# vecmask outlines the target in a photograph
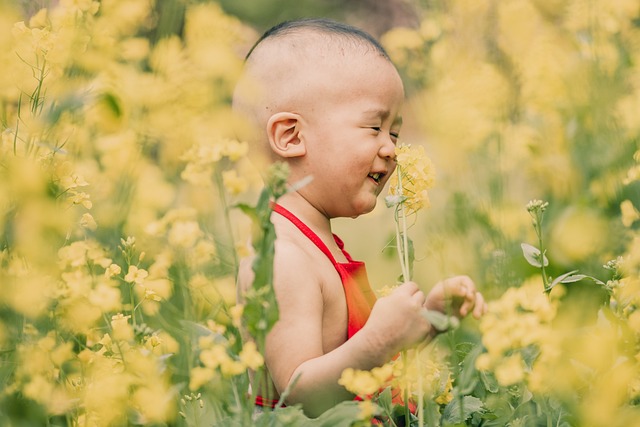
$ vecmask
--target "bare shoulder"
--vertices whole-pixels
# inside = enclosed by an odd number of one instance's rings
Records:
[[[324,260],[319,258],[308,248],[306,248],[297,241],[288,237],[277,239],[274,246],[274,286],[278,289],[293,286],[297,289],[307,286],[319,285],[322,281]],[[238,289],[240,293],[250,288],[254,278],[253,266],[256,256],[252,255],[240,260],[238,271]]]
[[[277,287],[287,287],[295,283],[299,286],[313,286],[314,283],[319,285],[322,280],[322,265],[313,253],[293,239],[286,238],[277,240],[275,245],[274,264],[274,285]]]

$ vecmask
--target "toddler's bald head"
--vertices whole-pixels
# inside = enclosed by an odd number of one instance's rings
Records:
[[[297,21],[287,21],[266,31],[247,54],[245,68],[236,88],[233,101],[234,109],[244,115],[260,129],[264,128],[270,116],[281,111],[290,111],[303,114],[312,112],[314,108],[322,108],[318,103],[335,101],[348,85],[349,81],[340,81],[341,73],[353,68],[353,63],[371,55],[384,58],[390,62],[388,55],[382,46],[369,34],[357,28],[341,23],[324,19],[306,19]]]

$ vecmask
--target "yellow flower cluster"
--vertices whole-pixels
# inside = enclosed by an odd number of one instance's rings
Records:
[[[547,361],[556,359],[558,349],[558,337],[555,333],[552,322],[556,318],[558,301],[562,293],[560,288],[556,288],[549,298],[541,291],[542,286],[536,278],[529,281],[518,288],[509,288],[500,299],[490,302],[488,312],[481,320],[480,327],[482,334],[482,342],[487,351],[477,358],[476,367],[480,370],[493,372],[499,384],[503,386],[509,386],[527,381],[532,389],[542,388],[541,378],[536,377],[536,366],[542,366]]]
[[[229,343],[223,343],[217,342],[213,335],[200,338],[199,343],[200,352],[199,359],[202,365],[191,369],[189,388],[192,390],[197,390],[212,382],[213,379],[220,375],[224,378],[236,376],[246,373],[247,369],[255,371],[264,365],[264,361],[263,357],[257,349],[256,344],[251,341],[246,342],[236,357],[230,355]]]
[[[61,415],[69,424],[98,426],[171,424],[176,416],[178,390],[171,373],[184,372],[197,361],[175,356],[190,339],[174,338],[162,328],[178,335],[184,320],[206,323],[210,318],[230,323],[226,308],[236,299],[231,260],[218,255],[218,243],[233,245],[213,238],[215,219],[226,209],[186,178],[218,161],[228,169],[216,185],[225,186],[235,196],[247,189],[245,163],[248,145],[231,138],[241,134],[227,102],[243,59],[235,49],[255,35],[214,3],[187,6],[182,35],[153,38],[161,11],[153,0],[61,0],[25,19],[12,2],[0,2],[0,241],[0,303],[5,311],[0,321],[0,350],[4,361],[15,367],[14,374],[2,378],[0,412],[4,412],[4,402],[19,399],[40,424],[50,423],[53,415]],[[215,360],[213,347],[205,349],[201,369],[217,369],[226,374],[239,375],[262,364],[262,357],[250,343],[238,355],[227,349],[228,359]],[[145,253],[134,250],[136,243],[144,247]]]
[[[369,398],[374,394],[384,388],[392,378],[393,370],[392,365],[388,364],[375,368],[370,371],[366,371],[348,368],[343,371],[338,383],[343,386],[349,391],[364,399]]]
[[[414,213],[425,207],[429,207],[430,203],[428,195],[428,190],[433,187],[435,180],[435,170],[431,161],[426,155],[424,147],[419,145],[408,145],[402,144],[396,147],[397,172],[390,178],[390,194],[394,196],[399,196],[403,199],[398,202],[403,204],[408,214]]]
[[[388,387],[392,388],[396,400],[406,394],[413,400],[417,402],[419,398],[430,400],[439,405],[447,405],[453,398],[453,380],[444,359],[444,354],[431,347],[420,352],[411,352],[406,359],[406,363],[399,357],[387,364],[369,371],[358,370],[350,368],[344,370],[338,383],[364,400],[369,400]]]
[[[453,398],[453,380],[444,355],[436,346],[429,346],[421,351],[409,352],[406,358],[406,365],[402,358],[398,358],[393,365],[394,386],[400,391],[400,395],[404,395],[405,389],[410,397],[417,402],[421,395],[423,399],[432,401],[439,405],[447,405]]]

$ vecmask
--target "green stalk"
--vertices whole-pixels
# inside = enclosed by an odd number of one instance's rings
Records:
[[[406,219],[403,202],[396,210],[395,221],[397,250],[404,281],[410,280],[408,268],[408,241],[406,233]],[[403,191],[402,187],[401,170],[398,168],[398,176],[397,191],[401,196]],[[404,226],[403,228],[404,232],[402,237],[400,230],[400,221],[402,221]]]
[[[225,226],[227,230],[229,236],[232,256],[234,264],[234,271],[235,279],[237,282],[238,268],[239,262],[236,251],[234,247],[234,238],[233,234],[232,223],[229,213],[229,208],[223,183],[222,176],[217,166],[215,172],[215,177],[216,185],[218,189],[219,197],[222,204],[223,215],[225,222]]]
[[[408,400],[409,398],[409,382],[407,376],[407,363],[408,365],[407,351],[403,349],[402,353],[403,367],[403,376],[405,383],[404,391],[403,395],[405,426],[410,426],[410,413]]]
[[[538,213],[536,216],[536,220],[534,226],[538,239],[538,243],[540,252],[540,259],[542,279],[543,279],[544,292],[548,293],[550,292],[549,285],[549,280],[545,268],[545,250],[543,245],[542,232],[542,213]]]
[[[416,354],[416,367],[418,379],[418,407],[417,411],[418,419],[418,427],[424,427],[424,393],[423,388],[421,367],[418,350],[415,350]]]

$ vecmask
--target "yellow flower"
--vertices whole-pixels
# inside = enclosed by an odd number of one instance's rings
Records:
[[[240,327],[243,313],[244,309],[244,305],[239,304],[230,308],[229,310],[231,317],[232,322],[234,326],[239,327]]]
[[[175,221],[172,225],[168,235],[168,240],[171,245],[186,248],[191,248],[202,235],[202,232],[199,225],[196,221],[181,221]]]
[[[630,200],[624,200],[620,206],[622,217],[622,222],[625,227],[630,227],[636,220],[640,219],[640,214],[633,204]]]
[[[121,268],[119,265],[115,264],[110,264],[105,270],[105,276],[109,277],[113,277],[119,275],[121,272]]]
[[[365,400],[357,404],[360,410],[358,417],[361,420],[369,420],[378,413],[378,408],[376,404],[369,400]]]
[[[453,395],[452,390],[453,388],[451,375],[449,375],[443,391],[434,399],[437,404],[444,405],[448,404],[453,399]]]
[[[228,192],[232,195],[237,195],[242,193],[246,191],[248,187],[248,182],[245,178],[238,176],[236,169],[230,169],[232,170],[222,171],[222,177],[224,186]]]
[[[230,357],[227,352],[226,348],[222,345],[214,345],[212,347],[202,351],[200,355],[200,360],[206,367],[214,369],[230,360]]]
[[[495,375],[499,384],[506,387],[523,381],[524,377],[524,362],[519,352],[503,360],[500,365],[495,368]]]
[[[383,384],[383,382],[378,380],[370,371],[356,370],[352,368],[348,368],[343,371],[338,383],[343,386],[349,391],[361,397],[363,397],[371,395],[378,391]]]
[[[239,354],[240,361],[247,367],[254,370],[258,368],[263,365],[264,361],[263,357],[257,350],[255,342],[249,340],[243,347],[243,348]]]
[[[158,302],[162,300],[162,299],[155,291],[151,289],[145,288],[144,293],[144,299]]]
[[[88,298],[90,302],[104,313],[113,312],[121,308],[121,294],[119,289],[100,282],[89,294]]]
[[[69,199],[73,205],[81,205],[87,209],[91,209],[93,205],[90,199],[90,195],[84,192],[69,191]]]
[[[399,285],[388,286],[390,285],[386,285],[376,290],[378,297],[384,297],[390,295],[395,289]]]
[[[131,265],[129,268],[128,272],[125,276],[124,280],[130,283],[142,284],[148,276],[148,272],[144,269],[139,269],[138,267]]]
[[[239,160],[243,157],[247,155],[249,147],[248,142],[244,141],[240,141],[229,139],[227,139],[222,142],[223,144],[223,151],[224,155],[228,157],[233,163]]]
[[[92,215],[88,213],[84,213],[81,218],[80,223],[81,226],[88,229],[94,232],[97,228],[97,224],[95,220]]]
[[[134,335],[133,329],[129,323],[130,315],[125,316],[121,312],[111,317],[111,324],[113,332],[113,339],[118,340],[127,341],[132,339]]]
[[[246,368],[242,362],[234,360],[230,358],[229,359],[223,360],[220,366],[221,371],[224,376],[236,376],[241,374],[245,372]]]
[[[396,146],[397,173],[392,176],[390,180],[390,194],[393,196],[400,196],[399,203],[403,204],[409,214],[416,212],[422,208],[429,206],[428,189],[433,187],[435,180],[435,171],[431,161],[426,155],[423,146],[403,145]]]
[[[212,369],[204,367],[193,367],[190,372],[189,389],[192,390],[196,390],[206,384],[215,377],[215,371]]]

